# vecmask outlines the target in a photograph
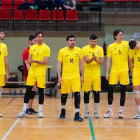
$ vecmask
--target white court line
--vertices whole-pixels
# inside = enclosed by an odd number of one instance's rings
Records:
[[[18,122],[20,119],[19,117],[12,126],[5,135],[2,139],[3,140],[5,140],[12,130]]]
[[[85,128],[89,128],[89,126],[34,126],[20,125],[15,126],[18,127],[36,127],[49,128],[62,128],[71,127],[72,129],[72,127],[76,128],[80,128],[84,127]],[[126,129],[131,128],[129,129],[135,128],[140,129],[140,127],[135,127],[131,126],[133,127],[129,126],[128,127],[126,126],[121,126],[123,127],[119,126],[94,126],[94,128],[128,128]]]

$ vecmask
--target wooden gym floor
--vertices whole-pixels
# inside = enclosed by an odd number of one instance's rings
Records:
[[[107,111],[108,107],[107,106],[107,93],[101,93],[101,99],[99,108],[99,112],[100,118],[95,120],[93,117],[94,107],[94,103],[93,98],[90,98],[90,113],[91,119],[84,119],[83,122],[76,122],[73,120],[75,111],[74,108],[74,101],[70,94],[67,101],[66,110],[66,119],[59,119],[60,112],[61,108],[60,101],[60,93],[58,93],[58,98],[52,97],[45,97],[43,109],[44,118],[38,118],[38,115],[28,115],[23,118],[17,118],[17,114],[22,110],[23,104],[23,98],[5,98],[6,96],[0,99],[0,111],[3,115],[3,117],[0,117],[0,139],[3,140],[96,140],[140,140],[140,120],[136,120],[132,118],[137,114],[137,109],[134,100],[133,94],[127,94],[127,96],[124,111],[124,119],[118,119],[119,104],[119,100],[120,94],[114,94],[113,111],[113,116],[107,119],[103,118],[103,114]],[[83,93],[81,93],[81,106],[80,113],[83,118],[85,110],[83,99]],[[38,111],[38,98],[34,98],[33,108]],[[93,125],[93,130],[92,128]]]

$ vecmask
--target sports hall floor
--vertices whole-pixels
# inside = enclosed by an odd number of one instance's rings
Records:
[[[134,120],[133,117],[137,114],[137,109],[134,100],[133,94],[127,94],[126,102],[124,110],[124,119],[118,119],[117,115],[119,110],[119,94],[114,94],[113,111],[114,115],[110,118],[106,119],[103,118],[103,114],[107,111],[108,107],[107,106],[107,93],[101,93],[101,99],[99,108],[99,112],[100,118],[96,119],[93,118],[94,106],[94,102],[92,96],[90,99],[90,111],[91,119],[86,119],[82,122],[76,122],[73,120],[75,111],[74,108],[74,101],[70,93],[66,107],[66,119],[59,119],[60,112],[61,108],[60,101],[60,91],[58,91],[58,98],[52,97],[45,97],[43,109],[44,118],[38,118],[38,115],[28,115],[24,118],[17,118],[17,114],[22,110],[23,104],[23,98],[15,97],[9,97],[9,95],[4,95],[0,100],[0,113],[4,114],[0,119],[0,139],[3,140],[140,140],[140,120]],[[85,112],[83,98],[83,93],[81,93],[81,107],[80,111],[82,118]],[[33,105],[34,110],[38,110],[38,98],[35,98]],[[10,90],[8,89],[3,89],[4,92]]]

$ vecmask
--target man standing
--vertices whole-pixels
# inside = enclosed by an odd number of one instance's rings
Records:
[[[120,108],[118,116],[119,118],[123,118],[123,109],[124,107],[126,94],[125,93],[126,89],[126,85],[130,84],[129,83],[128,63],[128,52],[129,46],[128,41],[123,41],[123,31],[119,29],[115,29],[117,30],[114,30],[113,35],[115,42],[109,45],[107,50],[107,54],[106,71],[106,80],[110,81],[109,82],[108,99],[108,110],[104,116],[106,118],[113,114],[112,107],[113,97],[113,93],[116,85],[117,85],[119,79],[120,83],[120,94],[121,92],[120,101]],[[111,59],[112,59],[112,63],[111,72],[109,76],[109,71]]]
[[[2,40],[4,40],[5,34],[3,29],[0,29],[0,99],[2,95],[2,87],[5,85],[5,81],[8,81],[9,77],[9,70],[8,63],[7,54],[8,56],[7,45],[3,43],[2,44]],[[2,117],[2,114],[0,114],[0,117]]]
[[[44,34],[43,31],[37,31],[35,35],[37,43],[37,44],[31,46],[29,52],[29,54],[28,63],[32,65],[31,66],[29,70],[26,85],[26,92],[24,98],[24,102],[23,109],[18,115],[18,117],[22,117],[26,115],[26,111],[30,95],[32,89],[36,82],[37,82],[37,84],[39,95],[39,109],[38,114],[39,118],[43,118],[44,117],[42,113],[42,109],[44,101],[44,89],[46,85],[46,65],[48,64],[50,56],[50,49],[47,45],[43,43]]]
[[[80,117],[79,111],[80,109],[80,87],[82,82],[83,84],[84,78],[84,66],[82,53],[81,49],[75,46],[75,36],[73,35],[68,35],[66,38],[67,46],[63,48],[59,51],[58,58],[57,68],[58,80],[59,84],[61,84],[61,103],[62,107],[60,117],[62,119],[66,118],[65,117],[66,112],[65,109],[65,105],[67,100],[68,92],[69,94],[72,87],[72,91],[74,94],[74,98],[75,98],[74,102],[75,108],[75,115],[74,120],[80,122],[84,120]],[[80,61],[81,75],[81,84],[80,81],[79,63]],[[61,72],[61,64],[62,66],[62,78],[60,74]]]
[[[129,45],[131,49],[129,52],[129,65],[130,69],[133,79],[134,94],[135,100],[137,106],[138,112],[136,116],[135,115],[134,119],[140,119],[140,42],[136,42],[135,40],[131,40],[130,42],[129,40]],[[134,68],[133,66],[134,63]]]
[[[24,50],[22,55],[23,61],[23,67],[24,73],[23,71],[24,75],[24,80],[27,81],[28,72],[30,68],[30,64],[28,63],[29,51],[30,47],[35,44],[36,44],[36,40],[34,35],[30,35],[29,38],[29,47],[28,47]],[[30,98],[26,112],[28,114],[34,114],[39,113],[37,112],[32,108],[33,100],[36,94],[36,89],[37,91],[36,85],[34,85],[30,94]]]
[[[85,114],[85,118],[89,117],[89,98],[91,87],[91,85],[93,85],[94,95],[94,108],[95,106],[94,116],[95,118],[99,118],[98,111],[100,99],[99,91],[101,91],[101,80],[100,69],[100,65],[103,65],[104,63],[104,58],[103,49],[99,46],[97,45],[98,37],[96,35],[92,34],[90,37],[90,44],[84,47],[83,48],[82,50],[84,58],[85,63],[84,66],[84,83],[82,85],[82,91],[84,91],[84,96],[85,110],[86,108]]]

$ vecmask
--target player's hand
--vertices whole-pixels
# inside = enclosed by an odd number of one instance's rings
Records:
[[[84,77],[82,75],[81,77],[81,83],[85,82],[84,81]]]
[[[9,78],[9,74],[7,72],[5,76],[5,81],[7,82]]]
[[[97,56],[93,55],[92,59],[93,57],[93,61],[97,61]]]
[[[61,76],[59,79],[58,77],[58,82],[61,86],[63,81],[62,79]]]
[[[36,61],[33,59],[31,59],[28,61],[31,65],[31,63],[35,63]]]
[[[106,74],[106,80],[109,81],[109,78],[110,76],[107,72]]]

